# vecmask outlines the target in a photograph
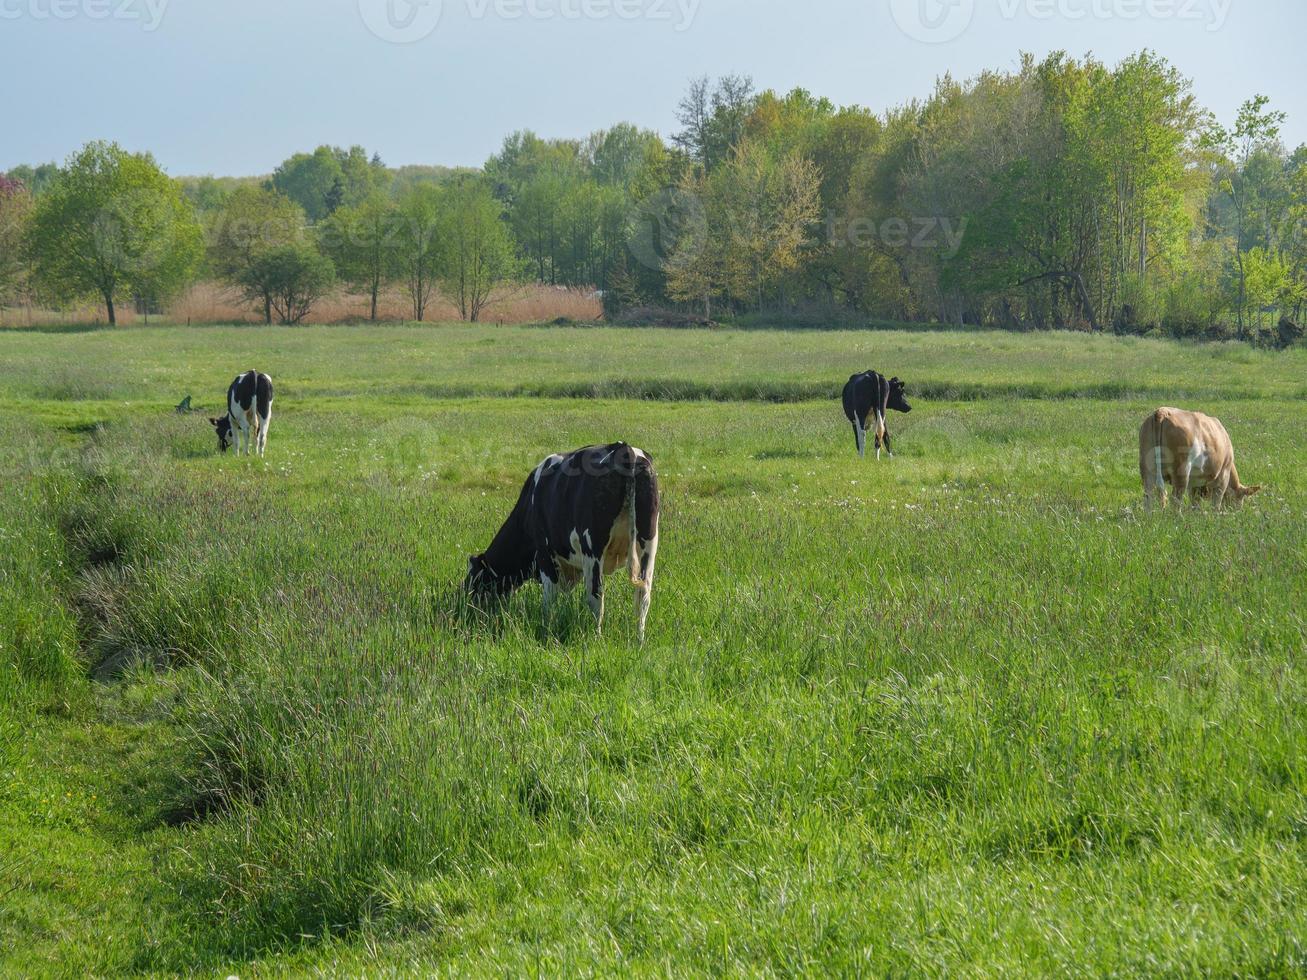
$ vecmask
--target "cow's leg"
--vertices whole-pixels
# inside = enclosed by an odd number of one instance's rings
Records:
[[[266,444],[271,414],[270,406],[267,415],[260,417],[259,433],[257,447],[258,455],[262,458],[265,454]]]
[[[1191,464],[1186,460],[1178,463],[1173,474],[1172,484],[1173,502],[1177,507],[1182,510],[1189,490],[1189,485],[1191,473]]]
[[[865,457],[866,439],[865,429],[861,421],[856,418],[853,424],[856,444],[859,456],[861,458]]]
[[[1213,509],[1219,510],[1225,508],[1229,489],[1229,482],[1228,477],[1224,479],[1219,479],[1208,486],[1208,494],[1212,501]]]
[[[646,622],[651,603],[651,597],[658,544],[657,535],[651,540],[646,542],[637,542],[636,557],[639,578],[636,584],[636,608],[639,643],[644,644]]]
[[[584,580],[586,587],[587,601],[596,620],[597,632],[602,634],[602,630],[604,615],[604,584],[602,555],[596,557],[586,556],[584,564]]]
[[[876,413],[875,442],[877,462],[881,457],[881,452],[883,447],[887,447],[887,431],[883,417],[877,408]]]
[[[887,428],[884,430],[883,443],[890,460],[894,458],[894,454],[892,450],[890,435]]]
[[[549,627],[556,600],[560,592],[559,584],[549,577],[543,570],[540,575],[542,590],[542,612],[546,627]]]
[[[560,592],[560,573],[559,568],[551,555],[547,553],[537,553],[537,563],[542,589],[542,614],[547,631],[551,626],[552,614],[558,596]]]

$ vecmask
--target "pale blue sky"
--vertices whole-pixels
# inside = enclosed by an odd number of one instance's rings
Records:
[[[1142,47],[1152,47],[1193,79],[1199,100],[1228,122],[1243,99],[1260,91],[1290,115],[1283,138],[1291,147],[1307,140],[1307,74],[1301,58],[1307,15],[1304,0],[560,0],[429,0],[414,9],[406,0],[0,0],[0,87],[5,92],[0,167],[63,159],[89,138],[115,139],[131,149],[152,151],[171,174],[260,174],[292,153],[321,143],[362,144],[391,163],[481,164],[513,129],[530,128],[549,136],[579,136],[623,119],[667,133],[674,128],[674,107],[692,75],[750,73],[760,88],[805,87],[843,104],[858,103],[879,110],[925,94],[945,70],[966,78],[984,68],[1012,68],[1023,49],[1041,54],[1060,48],[1114,62]],[[400,45],[377,35],[418,38]]]

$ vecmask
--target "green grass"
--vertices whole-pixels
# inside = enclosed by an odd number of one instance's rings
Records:
[[[0,563],[3,719],[0,856],[0,972],[225,974],[670,972],[1296,975],[1307,967],[1304,651],[1307,533],[1302,359],[1231,348],[1059,336],[729,332],[463,327],[283,330],[210,328],[0,335],[0,407],[0,445],[8,494],[0,529],[23,542]],[[629,590],[613,579],[606,636],[595,638],[579,597],[546,633],[533,587],[491,614],[469,608],[457,593],[467,554],[488,542],[531,465],[548,452],[621,436],[653,453],[665,492],[664,532],[647,646],[636,646]],[[1235,436],[1242,476],[1270,489],[1240,513],[1140,514],[1135,435],[1142,416],[1163,401],[1217,413]],[[278,391],[267,462],[215,456],[207,422],[168,411],[186,393],[213,407],[238,368],[272,372]],[[893,420],[899,459],[860,463],[833,394],[852,369],[874,366],[917,381],[917,411]]]

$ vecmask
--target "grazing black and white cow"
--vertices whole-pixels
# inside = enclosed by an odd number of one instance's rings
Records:
[[[869,371],[851,377],[843,392],[843,405],[846,416],[853,425],[859,457],[865,456],[868,423],[874,415],[874,431],[876,454],[879,461],[882,446],[893,459],[890,437],[886,424],[886,412],[891,409],[907,414],[912,409],[905,397],[905,384],[896,377],[886,380],[879,372]]]
[[[264,455],[271,415],[274,388],[268,375],[251,370],[238,376],[229,387],[227,399],[228,409],[224,418],[209,418],[217,433],[220,451],[225,453],[229,445],[234,445],[239,455],[243,441],[245,455],[249,455],[252,439],[260,458]]]
[[[507,596],[538,575],[543,588],[546,614],[557,595],[583,582],[600,632],[604,615],[604,579],[620,568],[626,568],[635,587],[639,639],[643,642],[657,555],[659,526],[659,485],[651,458],[641,450],[621,442],[547,457],[525,482],[515,507],[485,553],[471,557],[465,587],[477,596]]]

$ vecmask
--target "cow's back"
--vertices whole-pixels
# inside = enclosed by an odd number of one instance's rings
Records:
[[[647,466],[647,456],[619,442],[609,446],[588,447],[570,454],[553,457],[543,463],[533,488],[531,508],[531,523],[553,553],[561,557],[572,557],[575,544],[579,541],[587,552],[598,553],[604,551],[615,530],[629,535],[630,495],[636,471],[643,461]]]

